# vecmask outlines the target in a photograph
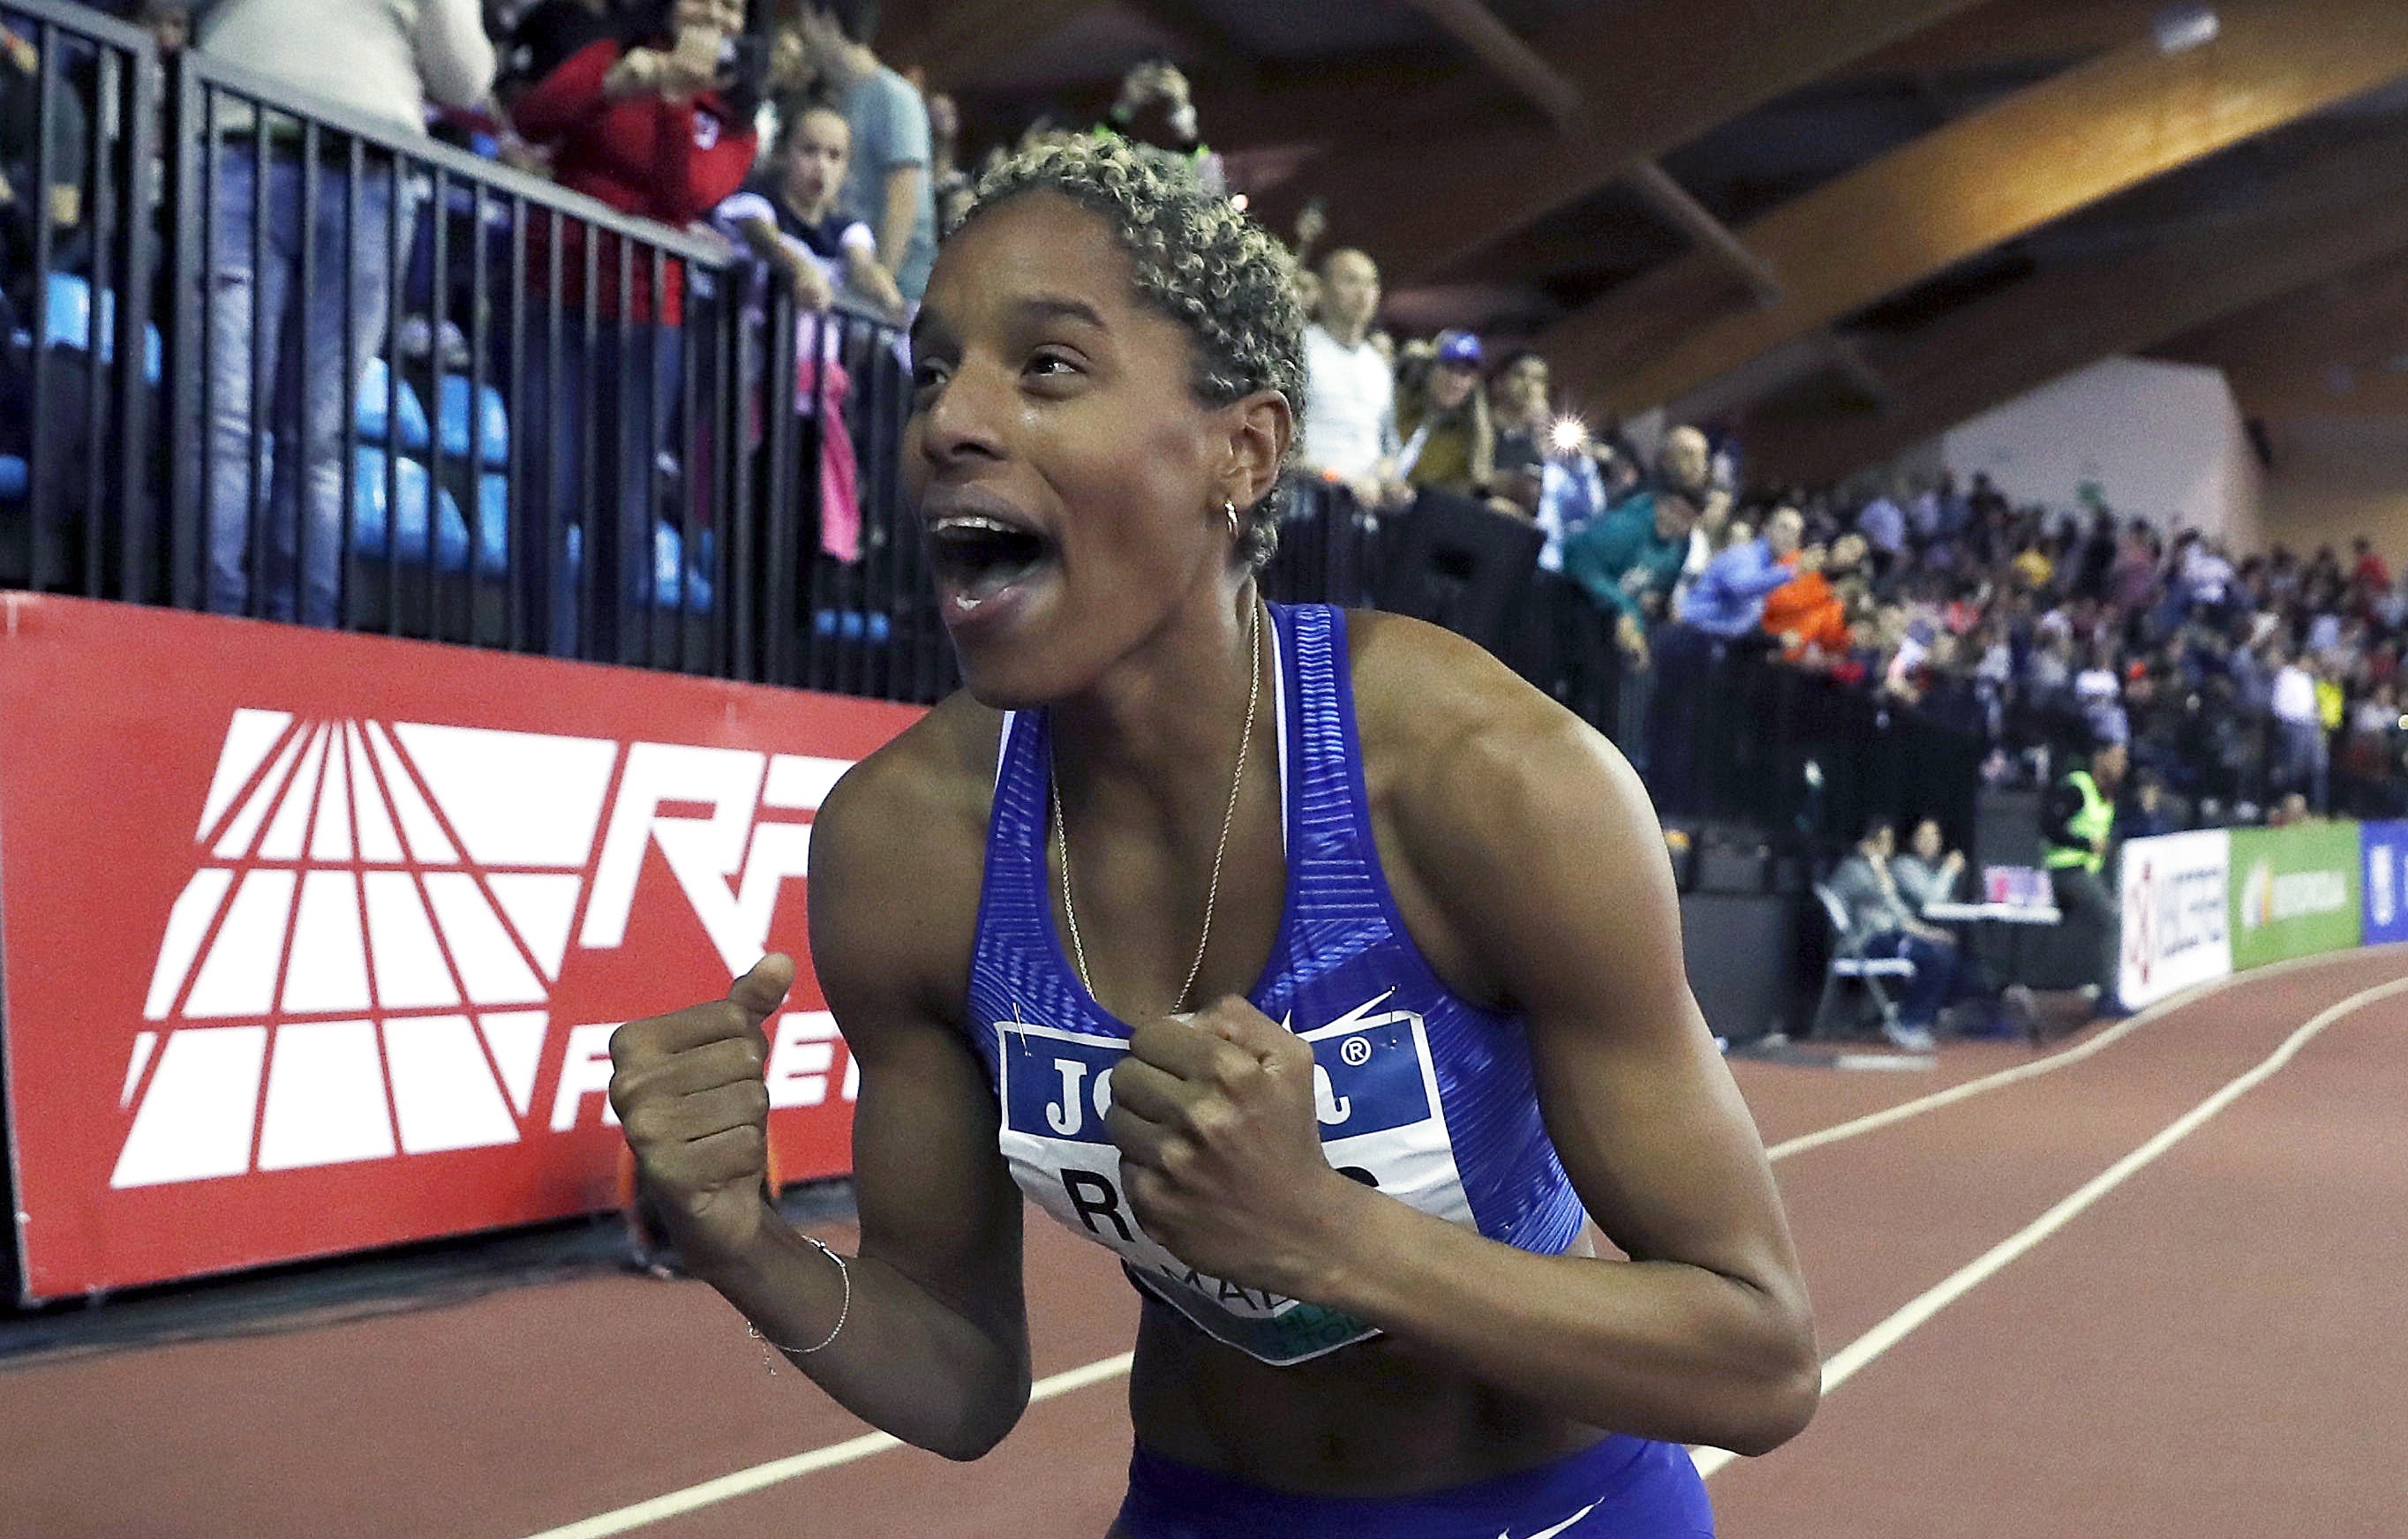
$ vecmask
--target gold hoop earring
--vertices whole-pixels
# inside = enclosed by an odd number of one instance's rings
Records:
[[[1239,513],[1233,500],[1225,500],[1225,517],[1227,522],[1230,535],[1233,540],[1239,538],[1241,533]]]

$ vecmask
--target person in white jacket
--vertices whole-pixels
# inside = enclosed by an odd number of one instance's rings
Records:
[[[211,349],[207,383],[208,543],[207,598],[211,610],[325,625],[337,623],[344,472],[341,458],[348,362],[366,363],[383,344],[391,271],[406,257],[411,210],[402,209],[400,247],[392,240],[394,205],[404,178],[393,156],[370,141],[357,185],[347,175],[351,135],[322,131],[314,206],[305,208],[303,145],[296,118],[269,113],[264,159],[248,109],[231,95],[219,100],[220,146],[213,211],[215,247],[205,282]],[[202,17],[199,51],[279,78],[295,109],[316,101],[372,119],[403,139],[423,135],[426,100],[472,107],[489,94],[496,61],[476,0],[219,0]],[[305,249],[315,271],[308,292],[301,283]],[[265,404],[266,422],[254,421],[254,401]]]

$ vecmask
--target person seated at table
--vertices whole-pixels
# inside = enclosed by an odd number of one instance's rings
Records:
[[[1934,1028],[1943,1006],[1971,1000],[1978,990],[1955,935],[1920,919],[1918,907],[1903,892],[1893,867],[1896,846],[1895,829],[1885,817],[1870,820],[1862,838],[1828,878],[1828,887],[1844,907],[1848,922],[1841,941],[1867,959],[1904,959],[1914,966],[1893,1020],[1885,1022],[1882,1033],[1892,1045],[1910,1051],[1929,1051],[1936,1042]]]
[[[1914,912],[1920,917],[1935,904],[1956,902],[1958,885],[1968,864],[1962,850],[1947,849],[1943,832],[1936,819],[1927,818],[1916,823],[1907,849],[1891,862],[1891,874]]]

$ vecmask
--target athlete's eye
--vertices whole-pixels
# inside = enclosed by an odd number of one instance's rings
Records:
[[[1077,360],[1066,352],[1051,349],[1040,350],[1031,356],[1024,370],[1025,375],[1033,379],[1061,380],[1074,378],[1083,372]]]

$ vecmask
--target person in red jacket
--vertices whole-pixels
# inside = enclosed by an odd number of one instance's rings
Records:
[[[538,218],[529,232],[528,286],[537,299],[527,330],[528,378],[521,419],[552,448],[548,499],[561,528],[582,526],[581,561],[620,577],[615,594],[598,578],[581,580],[556,550],[548,628],[552,650],[619,661],[618,612],[652,597],[651,549],[656,466],[664,454],[683,462],[676,423],[688,280],[681,263],[575,221]],[[570,54],[518,99],[513,114],[521,135],[552,150],[556,180],[623,213],[681,229],[704,219],[741,185],[755,158],[758,87],[738,79],[737,36],[744,23],[740,0],[677,0],[667,12],[667,35],[605,36]],[[550,332],[548,308],[556,237],[564,319],[557,336]],[[590,591],[595,598],[589,622],[580,627],[578,594]],[[585,508],[616,507],[618,520],[585,520]],[[589,461],[604,485],[590,490],[581,483]],[[595,280],[588,293],[588,239]]]

